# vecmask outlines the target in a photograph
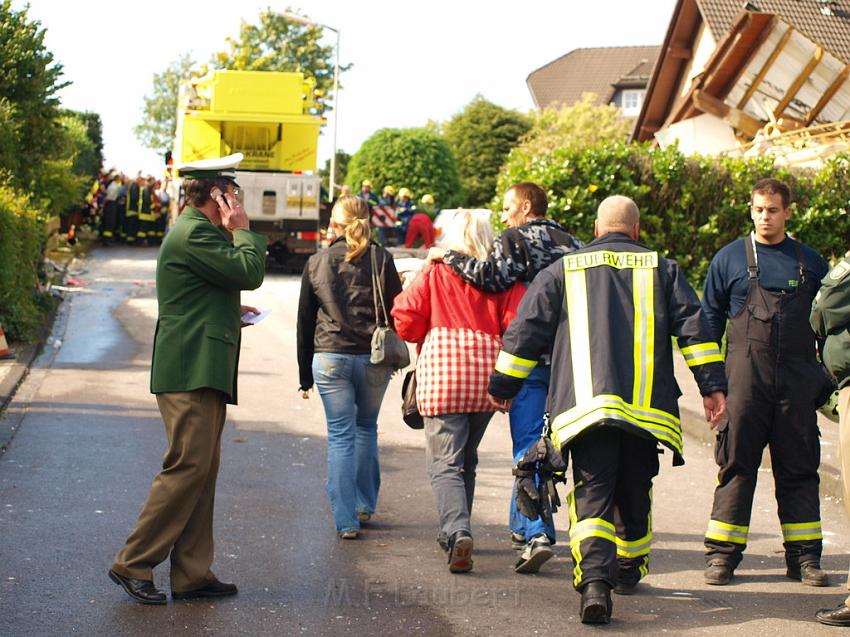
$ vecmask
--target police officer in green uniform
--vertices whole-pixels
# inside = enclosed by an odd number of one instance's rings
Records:
[[[826,339],[823,354],[823,361],[838,383],[839,391],[838,406],[841,471],[845,508],[850,516],[850,251],[823,279],[812,309],[810,320],[815,333],[820,337]],[[821,609],[816,615],[817,621],[829,625],[850,627],[850,595],[846,600],[834,609]]]
[[[238,200],[234,169],[243,156],[239,153],[219,159],[199,161],[181,167],[188,205],[161,246],[157,267],[158,318],[153,351],[151,385],[164,421],[169,444],[161,471],[155,478],[135,528],[109,570],[109,577],[137,602],[164,605],[167,596],[153,586],[152,570],[170,555],[172,598],[181,599],[234,595],[237,586],[220,582],[210,569],[213,559],[213,510],[222,431],[227,403],[235,404],[242,313],[255,308],[240,306],[240,290],[259,288],[264,278],[266,239],[250,231],[247,215]]]

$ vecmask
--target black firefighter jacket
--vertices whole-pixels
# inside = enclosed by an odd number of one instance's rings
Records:
[[[553,263],[535,278],[522,301],[515,321],[508,327],[488,391],[498,398],[513,398],[543,352],[552,349],[551,377],[547,404],[552,440],[560,448],[587,428],[603,422],[654,439],[673,451],[675,464],[682,464],[682,438],[677,400],[681,393],[674,377],[671,337],[675,337],[704,397],[714,391],[726,391],[725,369],[718,345],[710,340],[697,296],[675,263],[622,234],[610,233]]]

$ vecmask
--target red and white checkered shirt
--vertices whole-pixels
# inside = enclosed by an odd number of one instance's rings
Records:
[[[494,411],[487,399],[487,384],[501,346],[501,338],[484,332],[465,328],[434,327],[426,334],[416,365],[416,400],[420,413],[426,417],[452,413],[468,413]]]
[[[445,264],[428,264],[404,292],[395,298],[392,311],[396,330],[405,340],[418,343],[419,354],[416,367],[417,389],[417,405],[422,416],[434,416],[452,413],[468,413],[494,411],[487,401],[488,381],[501,347],[501,336],[514,316],[525,289],[520,284],[502,293],[490,293],[479,290],[466,283]]]

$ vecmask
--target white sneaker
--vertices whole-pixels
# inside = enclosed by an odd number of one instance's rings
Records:
[[[527,543],[514,567],[515,572],[524,574],[537,573],[542,565],[547,561],[554,556],[550,541],[546,535],[538,535],[533,538]]]

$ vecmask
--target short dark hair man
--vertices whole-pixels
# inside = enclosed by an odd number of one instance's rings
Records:
[[[237,593],[236,585],[220,582],[210,569],[213,559],[213,509],[220,452],[220,443],[227,403],[235,404],[242,312],[255,309],[240,305],[240,290],[260,287],[264,277],[266,238],[250,231],[248,218],[236,195],[235,168],[243,156],[239,153],[224,158],[199,162],[180,167],[189,203],[161,245],[157,266],[158,318],[152,359],[151,386],[165,424],[168,446],[161,471],[155,478],[135,528],[109,570],[109,577],[136,601],[147,604],[164,604],[167,596],[153,586],[153,568],[170,556],[172,598],[179,599],[228,596]],[[219,224],[233,234],[232,244]]]
[[[819,468],[820,448],[815,402],[823,387],[823,375],[816,360],[816,339],[809,322],[810,307],[828,267],[822,257],[809,247],[787,236],[785,228],[792,214],[790,189],[777,179],[762,179],[753,186],[750,215],[754,226],[748,237],[732,242],[719,251],[710,264],[702,304],[713,338],[719,343],[725,330],[727,339],[726,367],[729,383],[728,409],[730,421],[719,429],[716,456],[720,467],[712,512],[705,538],[706,558],[705,582],[717,585],[728,584],[746,549],[754,490],[764,447],[769,445],[788,576],[811,586],[826,586],[828,577],[820,568],[822,534],[819,510]]]
[[[509,227],[496,238],[491,254],[483,261],[456,251],[440,252],[444,261],[462,278],[476,287],[490,292],[501,292],[517,284],[529,285],[538,273],[565,255],[584,245],[552,219],[547,219],[548,201],[545,191],[539,185],[529,182],[520,182],[511,186],[504,194],[501,221]],[[514,461],[519,462],[540,437],[543,431],[545,406],[549,383],[550,370],[548,352],[543,352],[540,362],[525,380],[520,393],[515,397],[510,413],[510,424]],[[522,514],[512,496],[509,508],[509,522],[512,546],[521,552],[514,566],[516,572],[525,574],[537,572],[542,564],[555,555],[550,546],[556,541],[554,525],[550,519],[548,523],[541,517],[532,521]]]

